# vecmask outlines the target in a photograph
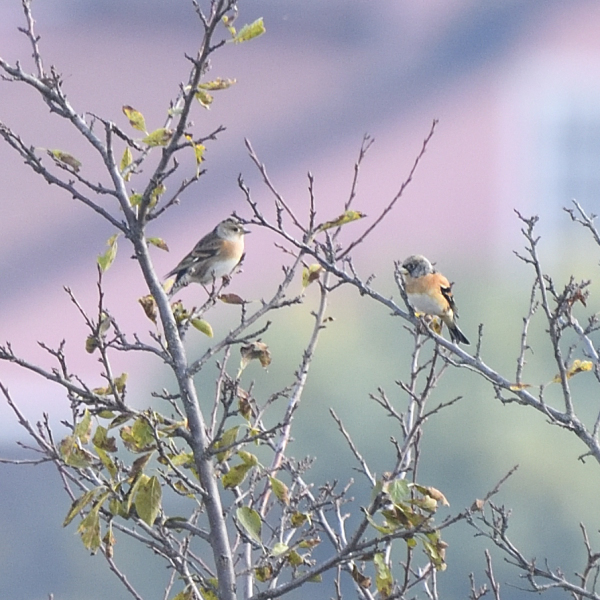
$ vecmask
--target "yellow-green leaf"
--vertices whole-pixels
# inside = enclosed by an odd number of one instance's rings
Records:
[[[199,88],[195,93],[195,97],[198,101],[204,108],[209,109],[213,101],[213,96],[205,90]]]
[[[109,315],[103,311],[100,316],[100,321],[98,327],[98,335],[103,336],[109,329],[111,325],[111,321]]]
[[[289,550],[289,546],[286,544],[282,542],[277,542],[272,548],[270,553],[272,557],[276,557],[280,556],[284,554]]]
[[[256,577],[259,582],[263,582],[267,581],[271,579],[273,575],[273,569],[271,565],[267,563],[256,568],[255,568],[254,572]]]
[[[134,452],[144,452],[153,448],[155,441],[152,428],[145,418],[139,417],[131,427],[125,427],[121,428],[120,433],[121,437],[127,448]]]
[[[171,304],[171,307],[173,315],[177,324],[181,323],[188,319],[189,319],[190,315],[189,311],[185,308],[181,300],[177,300],[177,301]],[[172,283],[169,287],[169,291],[172,286]],[[174,278],[173,281],[174,284]]]
[[[97,489],[93,489],[86,492],[78,499],[74,500],[67,514],[63,523],[63,527],[65,527],[71,523],[75,516],[89,504],[93,499],[96,493]]]
[[[291,515],[290,522],[294,528],[298,528],[310,520],[308,514],[296,511]]]
[[[222,16],[222,21],[232,36],[233,37],[235,36],[236,32],[236,30],[234,26],[233,28],[233,23],[235,19],[235,16],[231,17],[231,18],[226,15]]]
[[[146,418],[140,417],[134,422],[132,429],[132,433],[138,443],[139,447],[143,447],[153,445],[155,441],[153,429]]]
[[[227,304],[242,305],[246,304],[246,301],[238,295],[233,293],[228,293],[224,294],[219,294],[218,299]]]
[[[167,243],[161,238],[157,237],[150,237],[146,239],[148,243],[157,247],[158,248],[168,252],[169,250]]]
[[[148,295],[138,299],[138,301],[142,307],[147,317],[155,324],[157,323],[157,306],[153,296],[152,295]]]
[[[194,499],[195,497],[194,493],[188,488],[181,482],[181,481],[177,480],[173,483],[174,488],[181,494],[186,496],[191,499]]]
[[[139,193],[132,193],[129,198],[130,205],[133,207],[136,207],[140,205],[143,197],[143,195]]]
[[[175,116],[182,114],[183,110],[183,107],[180,102],[177,106],[173,106],[167,110],[167,114],[172,117]],[[191,89],[191,86],[186,86],[187,90]]]
[[[125,372],[115,379],[114,380],[114,386],[117,392],[122,394],[124,392],[126,383],[128,376],[128,374],[129,373]]]
[[[191,588],[187,588],[180,592],[171,599],[173,600],[194,600],[195,596],[194,592]],[[205,595],[206,600],[209,600],[209,596]],[[214,595],[215,600],[218,600],[216,595]],[[203,593],[206,594],[206,592],[203,588]]]
[[[236,79],[228,79],[217,78],[217,79],[209,82],[199,83],[198,88],[206,90],[214,91],[226,89],[230,87],[236,83]]]
[[[421,508],[427,511],[432,513],[437,510],[437,500],[427,495],[422,498],[413,500],[413,505]]]
[[[387,525],[381,525],[376,522],[368,513],[365,513],[365,516],[368,522],[378,531],[384,535],[388,535],[394,532],[397,529],[393,526]]]
[[[348,210],[334,220],[328,221],[318,226],[316,231],[319,232],[329,229],[342,226],[346,224],[366,217],[366,215],[360,211]]]
[[[77,531],[80,535],[85,548],[89,549],[93,554],[97,551],[101,544],[100,523],[99,513],[100,503],[98,502],[89,512],[84,518],[79,525]]]
[[[241,30],[234,35],[233,40],[234,43],[241,43],[252,39],[264,34],[266,30],[264,24],[262,17],[252,23],[247,25],[243,26]]]
[[[398,529],[405,529],[411,527],[411,519],[408,517],[414,515],[414,509],[408,505],[398,505],[391,507],[388,505],[381,510],[382,515],[385,519],[385,523],[382,527],[390,531],[394,531]]]
[[[253,454],[246,451],[241,450],[237,452],[237,456],[242,460],[244,464],[251,466],[255,466],[259,464],[258,458]]]
[[[123,171],[128,167],[130,166],[133,161],[133,156],[129,147],[130,146],[126,146],[120,163],[120,170]]]
[[[304,289],[314,281],[319,279],[320,274],[324,269],[320,264],[316,263],[311,265],[307,268],[303,268],[302,275],[302,285]]]
[[[314,537],[316,538],[310,538],[299,541],[298,548],[311,549],[315,547],[319,544],[321,543],[321,539],[318,537]]]
[[[89,335],[86,339],[85,346],[86,352],[90,353],[91,355],[99,346],[99,341],[97,337],[93,335]]]
[[[165,193],[166,189],[165,185],[161,183],[156,186],[152,191],[150,195],[150,201],[148,204],[148,208],[152,209],[157,203],[161,195]]]
[[[204,153],[206,148],[203,144],[194,142],[193,137],[189,134],[185,134],[185,138],[188,140],[194,151],[195,158],[197,167],[197,172],[196,170],[197,176],[199,173],[199,165],[203,162],[204,158]]]
[[[215,578],[210,578],[206,580],[207,585],[201,587],[203,600],[219,600],[218,593],[217,594],[218,586],[218,580]],[[191,600],[195,600],[197,596],[194,594]]]
[[[385,562],[384,555],[380,553],[376,553],[373,558],[376,574],[376,587],[383,599],[391,595],[393,587],[393,578],[390,570]]]
[[[187,453],[183,452],[175,455],[169,455],[169,458],[173,466],[190,466],[194,465],[194,457],[191,452]]]
[[[447,499],[443,493],[439,490],[431,486],[422,486],[416,485],[417,489],[423,494],[428,496],[439,502],[444,506],[448,506],[450,505]]]
[[[113,520],[109,521],[107,530],[103,538],[103,542],[105,546],[104,550],[107,557],[112,559],[114,552],[114,545],[116,541],[113,532],[112,525],[112,521]]]
[[[273,492],[279,501],[286,505],[289,505],[290,498],[289,497],[289,489],[287,485],[279,480],[273,477],[269,477],[269,479]]]
[[[177,434],[182,430],[187,428],[188,424],[186,419],[179,421],[174,421],[159,428],[159,433],[166,435]]]
[[[92,442],[96,449],[100,448],[107,452],[117,452],[116,438],[108,435],[108,431],[104,426],[98,425],[93,437]]]
[[[157,477],[153,476],[143,481],[138,487],[134,502],[138,516],[152,527],[160,511],[162,494],[160,483]]]
[[[287,559],[289,564],[293,567],[298,567],[304,564],[304,559],[297,551],[293,550],[288,554]]]
[[[129,475],[129,481],[133,481],[141,473],[148,463],[153,453],[149,452],[137,458],[132,464]]]
[[[397,478],[392,481],[388,483],[385,489],[389,495],[392,502],[396,505],[400,505],[409,500],[410,496],[410,490],[408,484],[405,479],[399,479]]]
[[[125,422],[129,421],[132,417],[132,415],[126,414],[120,414],[113,418],[113,419],[109,425],[108,428],[109,430],[124,424]]]
[[[116,256],[117,252],[117,239],[119,234],[115,234],[110,237],[107,243],[108,248],[104,254],[99,255],[97,261],[100,268],[103,273],[108,270],[112,264]]]
[[[75,173],[79,172],[82,163],[78,160],[72,155],[66,152],[59,150],[49,150],[48,154],[58,162],[71,168]]]
[[[194,144],[193,146],[197,165],[200,165],[203,160],[204,160],[203,156],[206,149],[206,147],[202,144]]]
[[[217,461],[222,462],[228,458],[232,454],[233,449],[228,447],[236,442],[239,426],[234,426],[224,432],[220,438],[213,444],[214,450],[219,450],[222,448],[226,448],[228,449],[217,453]]]
[[[424,549],[435,568],[440,571],[444,571],[447,566],[445,562],[445,555],[447,544],[441,538],[439,531],[435,531],[425,535],[422,541]]]
[[[211,326],[208,322],[203,319],[194,318],[191,321],[192,326],[210,338],[212,338],[214,334]]]
[[[149,147],[164,146],[169,142],[173,134],[172,130],[165,128],[160,128],[152,132],[142,139],[142,142],[148,145]]]
[[[571,366],[566,372],[566,378],[569,379],[578,374],[582,372],[591,371],[593,368],[593,363],[590,361],[583,361],[576,358]],[[560,383],[561,379],[560,375],[556,375],[553,379],[553,383]]]
[[[532,387],[532,385],[531,384],[523,383],[517,383],[509,385],[509,389],[512,391],[518,391]]]
[[[84,444],[87,444],[89,441],[91,433],[91,415],[88,409],[86,408],[83,415],[81,420],[75,425],[73,435]]]
[[[115,464],[109,456],[106,451],[99,447],[95,447],[96,452],[102,463],[109,473],[112,479],[115,479],[117,474],[117,468]]]
[[[121,108],[128,119],[132,127],[142,132],[146,132],[146,127],[145,120],[142,114],[131,106],[126,105]]]
[[[124,176],[125,181],[129,181],[131,177],[132,173],[128,168],[133,162],[133,157],[129,146],[126,146],[120,164],[120,170],[122,175],[127,169],[127,173]]]
[[[236,515],[240,524],[253,540],[261,544],[261,531],[262,525],[259,513],[255,510],[245,506],[237,508]]]
[[[233,488],[238,486],[242,483],[246,476],[249,471],[253,468],[252,464],[245,463],[241,463],[230,468],[228,472],[223,475],[222,480],[223,485],[225,489]]]

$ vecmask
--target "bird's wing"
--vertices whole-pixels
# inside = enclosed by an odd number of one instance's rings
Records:
[[[438,273],[436,273],[437,278],[439,283],[440,291],[443,296],[447,301],[455,316],[458,316],[456,309],[455,303],[451,288],[452,288],[452,284],[448,281],[446,277]]]
[[[169,277],[194,267],[194,265],[203,265],[205,261],[217,255],[221,247],[222,240],[211,233],[200,240],[192,250],[192,251],[185,256],[176,267],[169,272],[165,277]]]

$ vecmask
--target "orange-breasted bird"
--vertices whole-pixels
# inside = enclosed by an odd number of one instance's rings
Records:
[[[240,221],[234,217],[229,217],[221,222],[209,233],[202,238],[195,246],[165,278],[175,276],[175,280],[169,292],[170,296],[174,295],[177,291],[191,283],[210,284],[221,278],[227,278],[232,273],[244,257],[244,235],[249,232],[245,229]]]
[[[412,255],[404,260],[402,266],[405,276],[405,290],[410,303],[416,312],[439,317],[447,325],[453,342],[466,344],[470,343],[466,337],[457,326],[456,321],[458,315],[451,289],[451,284],[445,276],[435,270],[429,260],[421,255]]]

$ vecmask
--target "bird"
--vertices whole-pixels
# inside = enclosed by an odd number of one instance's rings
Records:
[[[175,275],[174,283],[168,293],[172,297],[177,291],[191,283],[199,283],[203,285],[213,283],[220,278],[227,279],[244,258],[244,235],[251,232],[246,230],[238,219],[232,216],[222,221],[209,233],[200,239],[191,251],[166,275],[165,279]]]
[[[421,255],[411,255],[402,262],[402,269],[405,276],[405,288],[408,299],[413,308],[417,312],[439,317],[448,327],[452,341],[456,343],[470,344],[470,342],[458,327],[456,321],[458,315],[451,289],[452,285],[445,276],[435,270],[429,260]]]

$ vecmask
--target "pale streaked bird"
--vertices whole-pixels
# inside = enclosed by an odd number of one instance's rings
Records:
[[[430,261],[422,255],[413,255],[404,260],[402,267],[405,274],[405,288],[409,302],[416,312],[439,317],[447,325],[453,342],[466,344],[470,343],[466,337],[460,330],[456,323],[457,313],[450,283],[446,277],[434,269]]]
[[[244,255],[244,235],[249,232],[245,230],[241,222],[234,217],[229,217],[221,222],[198,242],[190,253],[184,257],[176,267],[167,274],[166,278],[175,276],[175,280],[169,292],[170,296],[174,295],[177,291],[191,283],[212,284],[220,278],[228,278],[240,263]]]

